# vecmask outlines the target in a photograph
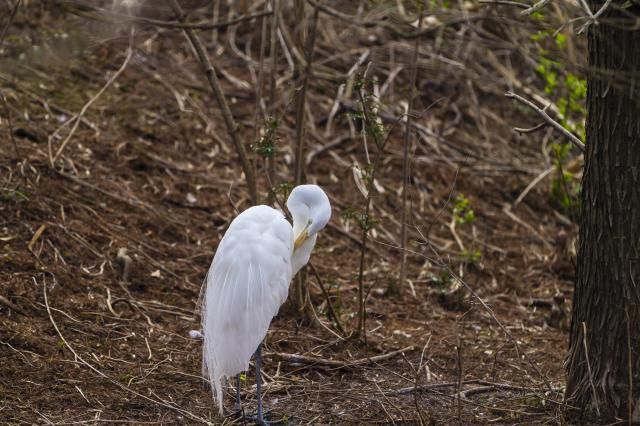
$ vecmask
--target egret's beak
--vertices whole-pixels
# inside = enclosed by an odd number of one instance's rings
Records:
[[[300,247],[300,246],[309,236],[308,232],[309,224],[307,224],[296,238],[295,237],[294,244],[294,250]]]

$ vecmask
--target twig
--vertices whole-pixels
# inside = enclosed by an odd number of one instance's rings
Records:
[[[520,12],[521,17],[522,16],[528,16],[538,11],[544,7],[547,6],[545,5],[551,1],[549,0],[540,0],[534,4],[530,7]]]
[[[3,296],[0,295],[0,304],[2,304],[14,311],[19,313],[24,316],[28,316],[28,314],[20,307],[9,300]]]
[[[22,357],[22,358],[30,367],[34,367],[33,365],[26,356],[26,355],[11,345],[10,343],[0,340],[0,344],[7,346],[12,350]],[[27,351],[25,352],[29,352],[32,355],[41,356],[33,352]]]
[[[508,98],[512,98],[530,108],[536,112],[545,122],[561,133],[577,148],[584,153],[585,150],[584,143],[578,138],[560,124],[554,120],[546,113],[545,109],[540,108],[530,101],[510,91],[504,95]]]
[[[513,207],[520,203],[531,190],[541,181],[547,176],[555,170],[555,167],[550,167],[542,172],[534,179],[531,182],[522,192],[513,203]]]
[[[371,196],[376,169],[383,150],[379,145],[376,154],[375,162],[372,168],[371,174],[366,196],[365,209],[361,222],[362,232],[360,257],[359,261],[358,284],[358,321],[355,335],[358,336],[362,333],[367,333],[364,326],[365,320],[365,310],[364,303],[365,303],[363,291],[364,281],[364,267],[369,227],[369,221],[371,206]],[[362,89],[358,89],[358,95],[361,102],[367,128],[375,125],[369,116],[369,112],[362,93]],[[375,144],[378,144],[377,139]],[[363,133],[365,132],[363,128]]]
[[[458,386],[460,382],[454,381],[456,382],[449,382],[432,384],[426,385],[414,386],[414,385],[407,387],[394,390],[387,391],[386,394],[391,395],[403,395],[412,393],[416,392],[429,391],[445,388],[454,388]],[[463,384],[473,384],[479,382],[476,378],[471,380],[466,380],[461,382]]]
[[[52,137],[49,138],[48,143],[48,147],[50,166],[53,167],[55,163],[70,140],[72,138],[80,123],[80,120],[84,115],[88,109],[111,85],[120,75],[124,70],[128,64],[132,56],[133,52],[132,44],[133,42],[133,30],[131,33],[130,46],[128,47],[125,59],[120,67],[111,77],[107,82],[83,107],[74,119],[74,123],[66,138],[63,141],[54,155],[52,157]]]
[[[269,52],[270,56],[269,89],[269,115],[274,118],[277,114],[276,105],[276,82],[278,59],[278,24],[280,1],[278,0],[271,0],[272,8],[272,16],[270,32],[270,41]],[[268,197],[268,204],[272,203],[274,198],[271,188],[272,186],[274,166],[275,161],[274,156],[268,156],[266,164],[266,175],[269,182],[270,189]]]
[[[314,12],[308,37],[306,41],[305,57],[305,61],[304,65],[298,64],[296,68],[304,66],[301,86],[298,90],[296,106],[295,153],[294,161],[295,179],[295,185],[299,185],[303,183],[304,179],[304,167],[305,163],[304,152],[306,144],[304,138],[306,96],[309,79],[312,71],[312,60],[316,34],[316,30],[319,12],[317,7]],[[310,309],[306,307],[306,297],[308,290],[305,280],[306,276],[304,273],[298,275],[295,290],[295,299],[298,309],[302,310],[305,321],[310,322]],[[302,8],[304,8],[304,3],[301,4]]]
[[[388,131],[386,137],[380,141],[381,132],[377,130],[371,130],[377,148],[370,174],[367,179],[367,190],[364,214],[361,223],[362,231],[358,278],[358,321],[355,336],[358,337],[360,333],[364,333],[364,339],[366,343],[366,336],[365,323],[366,317],[364,291],[364,270],[365,256],[367,248],[368,233],[370,229],[370,219],[372,199],[372,195],[374,188],[376,173],[383,156],[384,149],[390,137],[392,128],[400,121],[400,117]],[[362,107],[362,112],[364,116],[364,126],[363,131],[366,135],[366,129],[373,129],[382,125],[380,116],[372,117],[364,97],[362,88],[366,75],[366,70],[362,77],[363,82],[358,85],[357,94]]]
[[[402,193],[401,216],[401,233],[400,237],[401,253],[401,260],[397,292],[401,295],[406,277],[406,271],[407,253],[406,249],[407,235],[407,205],[409,177],[409,146],[411,141],[412,127],[413,109],[415,93],[415,88],[417,72],[417,60],[419,53],[419,49],[420,39],[415,39],[414,48],[411,65],[411,73],[410,80],[408,106],[403,144]],[[418,28],[422,28],[423,16],[423,3],[421,2],[419,8]],[[391,283],[388,290],[392,293],[396,290]]]
[[[386,401],[386,402],[391,405],[395,407],[398,412],[402,413],[402,411],[400,410],[392,403],[379,386],[374,380],[373,383],[375,385],[377,389]],[[382,401],[377,401],[381,404],[380,405],[385,413],[385,414],[391,423],[391,424],[395,426],[396,424],[395,420],[393,418],[387,410]]]
[[[311,65],[316,36],[316,32],[319,10],[316,6],[312,19],[307,42],[305,59],[306,63],[301,86],[299,90],[296,107],[296,129],[295,138],[296,150],[294,162],[295,162],[295,184],[298,185],[302,183],[303,179],[304,166],[305,162],[304,155],[304,113],[306,101],[306,95],[309,79],[312,69]]]
[[[515,131],[521,134],[529,133],[533,133],[539,130],[545,129],[547,125],[548,124],[543,122],[533,127],[529,128],[524,128],[514,127]],[[547,109],[548,105],[542,110],[544,111]]]
[[[594,14],[591,11],[587,3],[582,2],[586,10],[589,15],[587,22],[582,25],[577,31],[578,35],[582,34],[588,27],[588,26],[592,24],[597,25],[599,24],[598,19],[604,12],[608,8],[612,1],[613,0],[606,0],[602,7]]]
[[[265,117],[263,106],[264,106],[263,99],[264,66],[266,45],[267,27],[267,18],[261,18],[261,28],[260,45],[258,67],[258,75],[256,85],[256,98],[254,120],[254,139],[257,143],[259,139],[259,134],[260,124]],[[265,8],[268,8],[268,3],[265,3]],[[262,108],[264,114],[260,114]]]
[[[254,205],[258,202],[255,176],[254,171],[243,144],[239,136],[239,127],[232,114],[215,70],[200,39],[192,28],[182,28],[194,48],[198,59],[206,76],[211,89],[222,112],[223,117],[228,133],[232,140],[240,159],[247,183],[251,200]],[[166,0],[171,7],[178,21],[182,23],[186,22],[186,15],[177,0]]]
[[[371,357],[363,358],[352,361],[345,361],[333,360],[317,357],[313,357],[295,354],[273,352],[265,355],[274,356],[288,362],[335,368],[340,369],[344,369],[381,362],[414,350],[415,346],[409,346],[405,348],[384,354]]]
[[[534,227],[524,221],[516,215],[511,211],[511,207],[509,204],[505,203],[502,210],[510,219],[527,229],[531,234],[536,236],[542,243],[549,247],[553,246],[549,241],[542,236]]]
[[[491,4],[502,5],[519,7],[524,9],[528,9],[530,6],[527,4],[514,1],[506,0],[480,0],[479,3],[484,4]]]
[[[430,335],[422,350],[420,359],[418,367],[415,371],[415,379],[414,390],[419,386],[420,373],[422,370],[425,352],[431,340],[432,335]],[[417,392],[414,391],[414,400],[414,404],[418,413],[420,424],[422,426],[426,425],[423,415],[422,410],[419,404],[418,399]]]
[[[328,315],[332,320],[337,330],[345,337],[346,333],[334,309],[329,295],[318,272],[311,262],[309,262],[308,265],[314,275],[327,303],[327,311]]]

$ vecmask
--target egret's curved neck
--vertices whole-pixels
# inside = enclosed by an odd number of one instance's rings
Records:
[[[298,248],[294,249],[291,262],[292,268],[292,276],[296,274],[303,266],[307,264],[310,258],[311,253],[315,245],[317,237],[316,233],[305,240]]]

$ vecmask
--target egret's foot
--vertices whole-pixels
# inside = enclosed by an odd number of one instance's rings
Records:
[[[245,417],[245,413],[244,408],[240,405],[236,404],[235,403],[233,407],[234,408],[225,410],[225,417],[232,419],[244,419]]]
[[[264,419],[259,419],[255,417],[251,417],[248,416],[244,417],[244,420],[247,421],[255,422],[255,424],[262,426],[270,426],[269,422],[268,424]]]
[[[243,418],[247,421],[255,422],[257,425],[264,426],[270,426],[270,423],[267,422],[264,417],[271,411],[267,409],[264,415],[265,416],[249,415],[245,415]],[[276,422],[277,425],[281,422]]]
[[[236,404],[230,414],[229,417],[238,418],[245,418],[245,416],[244,409],[240,406]]]

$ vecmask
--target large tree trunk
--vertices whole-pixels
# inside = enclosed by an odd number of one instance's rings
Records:
[[[633,29],[633,16],[640,16],[638,3],[623,9],[623,0],[614,0],[600,19],[600,24],[590,26],[588,40],[589,69],[587,101],[587,135],[577,269],[568,355],[566,365],[568,377],[566,400],[572,414],[581,416],[582,420],[593,419],[608,421],[618,418],[640,417],[640,379],[640,146],[640,31]],[[590,0],[591,10],[596,14],[605,0]]]

